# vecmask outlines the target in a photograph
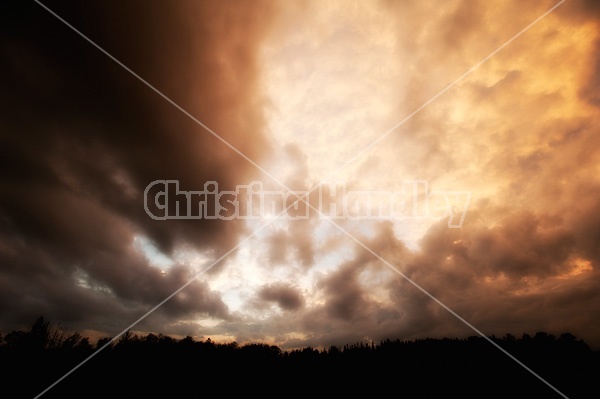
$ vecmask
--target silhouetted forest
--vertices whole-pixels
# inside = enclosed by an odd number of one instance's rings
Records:
[[[374,397],[383,395],[404,398],[470,397],[487,398],[557,398],[562,397],[482,337],[382,341],[366,344],[362,342],[319,350],[311,347],[285,352],[278,347],[259,343],[240,345],[236,343],[219,344],[210,340],[198,341],[190,337],[178,339],[163,335],[148,334],[143,336],[126,333],[92,358],[46,393],[43,398],[133,397],[172,398],[231,397],[241,395],[258,395],[266,397],[309,395],[313,397],[348,395]],[[93,344],[79,333],[53,327],[41,317],[26,331],[13,331],[0,338],[0,373],[3,387],[1,397],[34,397],[110,340],[106,337]],[[592,350],[585,342],[568,333],[557,336],[540,332],[532,336],[525,334],[518,338],[508,333],[503,338],[489,337],[570,398],[600,398],[598,382],[600,375],[600,352]]]

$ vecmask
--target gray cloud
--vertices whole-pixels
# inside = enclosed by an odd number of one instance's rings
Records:
[[[191,247],[215,257],[232,247],[245,229],[241,222],[219,223],[212,221],[154,221],[145,214],[142,196],[146,185],[157,179],[180,179],[183,189],[198,190],[208,180],[217,181],[224,190],[245,182],[257,173],[255,168],[36,4],[17,2],[4,5],[0,25],[0,47],[5,55],[0,103],[7,117],[0,128],[0,183],[3,189],[0,201],[0,252],[2,296],[2,329],[16,328],[42,313],[47,319],[68,321],[87,329],[118,331],[192,278],[192,271],[175,264],[165,276],[134,248],[134,237],[143,235],[168,256],[179,247]],[[274,11],[269,2],[249,5],[215,2],[151,3],[69,5],[48,2],[49,7],[252,159],[260,160],[270,147],[263,132],[263,118],[257,106],[262,100],[257,88],[258,70],[256,64],[257,49]],[[205,283],[195,282],[159,310],[182,319],[205,313],[224,320],[230,317],[226,304]]]
[[[274,302],[283,310],[295,311],[303,307],[305,302],[301,292],[297,289],[291,286],[284,284],[270,284],[260,289],[257,294],[260,300],[270,302]]]
[[[179,248],[192,248],[213,260],[235,245],[247,228],[241,221],[154,221],[144,213],[142,193],[147,184],[156,179],[179,179],[182,189],[195,190],[211,179],[227,190],[261,176],[253,167],[34,3],[12,4],[0,11],[0,49],[3,54],[0,142],[0,330],[20,329],[41,314],[79,329],[116,333],[193,277],[194,270],[176,263],[164,274],[134,247],[135,237],[144,236],[166,255],[174,255]],[[565,75],[528,70],[511,62],[530,55],[525,39],[498,54],[497,76],[466,80],[455,91],[457,104],[478,105],[461,111],[463,126],[454,121],[453,103],[436,104],[414,118],[365,159],[356,176],[358,180],[378,173],[391,179],[416,178],[484,187],[493,180],[496,188],[475,198],[462,229],[449,229],[444,219],[433,225],[422,238],[419,249],[408,250],[390,223],[358,225],[350,221],[341,222],[377,253],[485,333],[494,334],[546,331],[558,334],[568,331],[600,346],[600,331],[595,318],[600,310],[599,280],[600,238],[597,111],[574,115],[576,107],[564,108],[570,85],[536,87],[538,74],[553,83]],[[287,277],[315,273],[314,299],[290,281],[263,285],[249,300],[254,309],[276,305],[284,311],[265,320],[232,312],[207,282],[196,281],[137,327],[143,330],[176,334],[225,335],[241,341],[274,337],[284,347],[329,345],[371,339],[470,335],[474,332],[362,248],[354,246],[347,257],[342,234],[315,237],[316,219],[296,221],[267,235],[268,270],[301,265]],[[189,2],[176,4],[131,2],[121,5],[47,4],[253,160],[261,161],[269,155],[272,144],[266,136],[258,59],[260,44],[277,12],[274,2]],[[546,1],[515,16],[519,3],[508,3],[499,11],[462,2],[437,14],[421,3],[388,2],[398,28],[398,53],[408,65],[397,114],[399,119],[420,105],[552,5]],[[587,73],[577,79],[579,101],[598,110],[598,43],[585,61]],[[284,154],[293,173],[286,181],[292,188],[305,189],[310,179],[305,153],[290,144]],[[597,20],[596,3],[572,1],[553,16],[567,25]],[[559,47],[561,34],[554,25],[539,33]],[[315,265],[334,251],[343,252],[324,272]],[[205,327],[194,320],[206,317],[222,320],[217,326]],[[553,66],[564,68],[572,60],[556,59]],[[363,230],[374,227],[374,235],[362,235]]]

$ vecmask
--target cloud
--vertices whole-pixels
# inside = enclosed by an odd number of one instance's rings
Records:
[[[356,280],[356,274],[353,269],[346,267],[342,267],[331,275],[326,278],[322,283],[325,291],[326,298],[325,311],[328,316],[333,319],[339,319],[347,321],[360,316],[366,310],[367,302],[365,299],[363,290]]]
[[[288,248],[290,243],[290,239],[289,235],[286,231],[282,230],[278,230],[265,239],[266,242],[269,247],[269,252],[268,259],[270,263],[274,265],[279,264],[285,264],[288,258]]]
[[[6,71],[2,76],[2,109],[10,116],[1,126],[0,183],[4,189],[0,204],[0,236],[4,238],[0,251],[4,309],[3,328],[12,328],[41,313],[49,319],[69,320],[91,329],[115,331],[123,327],[190,280],[194,273],[182,265],[174,265],[165,276],[134,248],[134,237],[144,236],[164,254],[173,255],[181,248],[191,247],[214,258],[231,248],[246,229],[242,222],[220,223],[213,221],[154,221],[144,213],[143,194],[146,185],[157,179],[178,179],[185,190],[201,190],[205,181],[216,181],[225,189],[248,182],[257,169],[36,4],[11,4],[3,7],[0,46],[6,55]],[[247,156],[260,162],[269,147],[259,106],[262,100],[258,87],[257,50],[275,11],[270,3],[245,4],[216,2],[184,2],[176,4],[132,2],[116,7],[109,4],[82,5],[47,4],[53,10]],[[226,304],[203,282],[194,282],[160,310],[183,320],[202,313],[225,319],[230,317]]]
[[[598,163],[598,13],[593,1],[570,1],[557,9],[377,144],[339,176],[349,189],[401,190],[404,179],[428,180],[430,190],[467,190],[473,194],[463,227],[449,230],[446,220],[337,221],[377,254],[486,334],[546,331],[559,334],[568,331],[600,346],[600,332],[593,317],[599,310],[600,231]],[[178,179],[182,190],[199,190],[212,180],[224,191],[260,178],[268,188],[280,189],[249,162],[34,3],[5,5],[0,15],[0,49],[4,55],[0,104],[6,117],[0,125],[0,265],[0,329],[20,328],[39,315],[72,324],[72,328],[108,333],[119,332],[240,241],[256,225],[239,220],[152,220],[143,209],[143,189],[155,179]],[[551,0],[538,3],[507,2],[493,6],[462,1],[427,3],[394,2],[316,5],[300,2],[285,6],[272,2],[129,2],[118,7],[108,5],[49,4],[55,11],[244,154],[270,170],[293,189],[304,190],[371,143],[552,6]],[[310,211],[311,218],[273,224],[138,325],[139,330],[275,342],[283,347],[333,345],[361,340],[470,335],[474,332],[400,275]],[[173,263],[159,268],[135,243],[141,237]]]
[[[275,302],[282,310],[293,311],[300,309],[304,306],[304,299],[301,293],[294,287],[284,284],[271,284],[264,287],[258,291],[258,296],[260,300],[271,302]]]
[[[470,190],[473,197],[462,229],[449,229],[445,220],[434,222],[421,236],[417,248],[409,251],[400,238],[411,222],[379,225],[371,236],[364,234],[372,226],[345,221],[341,223],[392,265],[486,334],[546,330],[558,334],[569,331],[597,346],[600,342],[593,315],[600,302],[592,288],[598,284],[598,225],[598,152],[597,105],[594,101],[598,47],[597,19],[590,2],[567,2],[382,141],[365,157],[360,157],[358,171],[351,176],[352,186],[394,190],[406,178],[428,179],[432,190]],[[473,331],[399,275],[386,268],[370,254],[355,246],[350,256],[343,259],[320,278],[314,304],[304,310],[302,322],[287,329],[304,332],[304,341],[292,336],[285,345],[310,344],[383,338],[472,335]],[[401,56],[402,81],[395,82],[398,92],[397,115],[389,120],[390,128],[555,4],[548,1],[527,7],[513,1],[498,7],[473,7],[464,2],[445,2],[434,9],[428,5],[388,2],[395,19],[388,25],[397,29],[396,55]]]

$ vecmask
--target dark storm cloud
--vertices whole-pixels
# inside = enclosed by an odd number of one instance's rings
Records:
[[[18,2],[0,5],[0,110],[0,326],[0,330],[24,327],[39,315],[69,323],[73,328],[118,332],[190,279],[195,272],[177,263],[164,274],[135,249],[135,236],[144,236],[168,256],[180,248],[192,248],[213,259],[234,246],[245,228],[237,221],[153,221],[144,211],[142,195],[147,184],[156,179],[179,179],[182,190],[199,190],[210,179],[225,190],[261,177],[254,167],[33,2]],[[474,190],[492,183],[495,190],[473,200],[462,229],[449,229],[444,220],[428,229],[418,250],[409,251],[388,223],[378,225],[372,238],[359,236],[373,250],[488,335],[546,330],[558,334],[569,331],[598,347],[600,332],[596,320],[600,307],[600,231],[598,175],[598,43],[590,51],[569,38],[577,24],[597,24],[598,8],[593,1],[568,1],[533,31],[503,50],[472,79],[465,80],[450,93],[410,120],[385,146],[395,151],[392,161],[374,152],[359,172],[368,179],[378,167],[382,177],[474,182]],[[270,150],[263,128],[257,53],[274,14],[274,2],[129,2],[113,5],[104,2],[68,3],[48,1],[47,5],[259,164]],[[323,274],[312,299],[289,283],[265,285],[250,299],[289,310],[264,321],[234,314],[207,284],[197,280],[137,327],[151,331],[186,335],[199,332],[193,319],[209,316],[225,321],[205,331],[251,339],[277,336],[282,346],[342,344],[367,339],[473,335],[471,330],[362,248]],[[398,61],[404,65],[397,121],[418,107],[554,4],[551,0],[528,7],[514,1],[497,5],[441,2],[439,11],[422,2],[388,2],[391,12],[398,20]],[[299,261],[307,274],[328,248],[338,250],[346,237],[327,235],[317,242],[315,219],[295,221],[267,238],[270,267]],[[292,174],[285,180],[291,188],[306,189],[309,176],[306,155],[292,144],[283,150]],[[570,108],[569,90],[574,83],[581,102]],[[585,76],[571,76],[576,64],[585,64]],[[353,233],[363,227],[343,220]]]
[[[595,219],[588,216],[588,223],[573,222],[564,209],[557,209],[555,214],[525,211],[482,203],[472,208],[462,229],[449,229],[445,220],[436,223],[427,231],[418,250],[410,251],[395,237],[390,225],[386,223],[379,224],[372,239],[362,238],[365,243],[401,272],[486,334],[502,335],[508,332],[516,333],[546,331],[555,334],[570,332],[596,346],[600,345],[598,329],[593,321],[600,304],[597,287],[600,281],[592,245],[595,235]],[[426,337],[468,336],[476,333],[399,275],[390,271],[369,253],[357,246],[352,257],[323,278],[319,284],[323,304],[307,307],[298,321],[307,335],[305,339],[290,338],[281,343],[284,347],[336,345],[340,343],[401,337],[407,339]],[[582,208],[582,215],[591,212],[594,202]],[[490,218],[497,221],[493,227],[486,223]],[[381,277],[370,281],[368,275]],[[374,291],[380,294],[378,298],[373,296]]]
[[[356,270],[349,267],[342,267],[331,275],[326,278],[322,283],[324,287],[327,300],[325,307],[325,311],[330,318],[348,321],[363,314],[368,304],[364,297],[364,292],[357,280],[357,274]]]
[[[555,274],[562,263],[565,262],[572,250],[574,239],[558,222],[560,218],[542,215],[538,216],[526,211],[518,211],[502,218],[497,227],[491,228],[468,224],[469,233],[462,233],[438,225],[431,229],[422,241],[423,261],[427,263],[448,263],[446,257],[452,257],[452,263],[458,266],[469,264],[477,268],[477,275],[492,275],[502,274],[515,278],[530,276],[544,277]],[[465,276],[476,271],[472,267],[464,272]],[[477,216],[474,211],[470,216]]]
[[[314,307],[305,313],[302,322],[307,330],[313,332],[323,332],[328,330],[331,334],[326,339],[329,344],[342,339],[353,341],[362,339],[366,336],[376,336],[375,330],[385,330],[390,320],[397,320],[402,317],[399,311],[375,300],[372,294],[386,287],[379,286],[380,282],[370,282],[366,272],[375,270],[376,273],[388,274],[386,267],[381,265],[372,254],[361,247],[357,246],[351,259],[341,264],[333,271],[323,277],[318,284],[322,298],[323,304]],[[377,224],[375,233],[371,238],[361,237],[362,241],[376,253],[386,259],[404,260],[410,253],[403,243],[395,239],[391,224],[386,222]]]
[[[144,212],[143,193],[147,184],[157,179],[178,179],[183,189],[198,190],[209,180],[217,181],[223,190],[246,182],[257,173],[250,164],[84,40],[34,2],[11,2],[2,4],[0,35],[2,66],[0,106],[5,116],[0,127],[0,183],[3,191],[0,200],[0,244],[3,328],[12,328],[41,314],[50,319],[68,320],[90,329],[118,329],[186,283],[194,274],[176,265],[164,276],[132,247],[135,235],[147,236],[166,255],[183,245],[217,256],[232,247],[243,230],[241,223],[210,221],[154,221]],[[210,2],[128,2],[124,4],[97,2],[83,4],[47,1],[49,7],[256,162],[269,150],[262,128],[261,99],[256,88],[258,76],[255,53],[274,10],[264,3]],[[203,313],[228,319],[227,306],[204,283],[195,282],[160,310],[182,317]]]
[[[598,284],[597,272],[587,269],[577,269],[585,255],[578,249],[577,226],[565,225],[558,216],[538,215],[518,211],[498,218],[498,224],[492,228],[476,222],[466,223],[462,230],[450,231],[441,223],[432,227],[424,237],[422,251],[416,253],[403,270],[408,276],[459,314],[486,333],[505,333],[500,329],[525,331],[538,330],[547,330],[557,334],[569,331],[586,338],[590,343],[598,344],[596,328],[591,328],[591,312],[585,316],[578,313],[580,308],[588,311],[599,306],[600,297],[587,288]],[[391,295],[400,308],[412,313],[409,299],[404,297],[409,284],[399,281],[391,284]],[[439,326],[438,315],[432,313],[427,318],[427,329]],[[420,296],[442,312],[446,312],[413,289],[413,295]],[[477,219],[476,209],[471,216]]]
[[[581,190],[575,191],[573,201],[578,201],[578,206],[568,218],[568,222],[578,227],[572,233],[576,240],[574,249],[584,258],[591,260],[594,268],[600,272],[600,247],[598,244],[600,241],[600,216],[598,212],[600,208],[600,186],[593,186],[586,184],[578,188]],[[577,195],[577,193],[586,193],[586,195]]]
[[[299,309],[304,306],[304,299],[301,293],[295,288],[291,286],[283,284],[273,284],[262,287],[258,292],[259,299],[269,302],[275,302],[278,306],[284,310],[289,310],[294,311]]]

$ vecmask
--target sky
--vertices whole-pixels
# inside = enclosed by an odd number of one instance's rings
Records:
[[[600,30],[600,8],[595,1],[568,0],[542,18],[559,1],[278,1],[78,2],[47,0],[42,2],[71,27],[34,2],[3,2],[0,13],[0,107],[0,333],[27,328],[39,315],[90,337],[114,336],[130,326],[132,331],[228,342],[265,342],[286,349],[397,339],[473,336],[477,332],[446,310],[450,309],[485,335],[569,332],[600,349]],[[291,197],[309,192],[308,203],[296,203],[295,214],[281,206],[246,217],[164,217],[175,211],[174,190],[160,191],[166,181],[177,181],[180,192],[203,192],[208,182],[237,195],[250,187]]]

